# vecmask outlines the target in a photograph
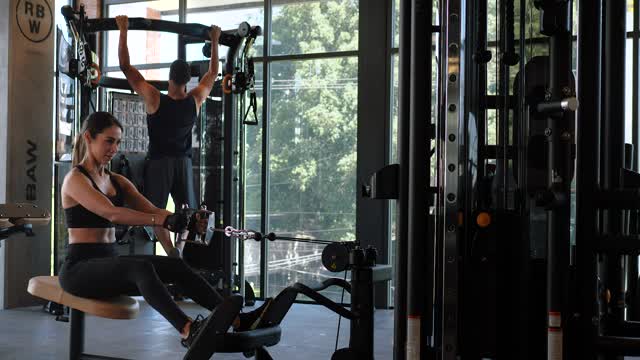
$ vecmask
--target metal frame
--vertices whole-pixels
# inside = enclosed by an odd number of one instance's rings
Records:
[[[442,339],[442,360],[456,360],[458,351],[458,250],[459,225],[458,220],[459,202],[462,194],[459,193],[459,178],[461,174],[457,171],[442,171],[452,164],[456,169],[459,162],[460,141],[462,134],[461,124],[464,120],[465,104],[463,100],[464,90],[463,81],[465,74],[461,62],[465,55],[464,38],[464,0],[449,0],[446,7],[441,0],[441,63],[440,74],[447,74],[439,80],[443,91],[439,124],[444,124],[439,130],[439,143],[437,147],[438,162],[437,171],[441,186],[437,206],[442,215],[437,221],[437,235],[442,245],[441,263],[443,276],[442,281],[441,305]]]
[[[632,63],[632,143],[635,147],[634,160],[632,167],[633,170],[638,171],[638,158],[640,142],[639,116],[638,114],[640,103],[639,99],[640,83],[639,79],[640,75],[638,70],[640,53],[640,4],[638,1],[634,1],[633,10],[633,32],[627,32],[627,37],[631,37],[633,46]]]
[[[271,91],[271,81],[269,80],[271,75],[271,65],[269,61],[272,26],[271,8],[272,4],[271,0],[264,0],[264,17],[263,52],[264,58],[262,59],[263,67],[263,106],[262,113],[263,119],[262,124],[263,128],[262,147],[262,167],[261,180],[262,184],[261,191],[261,229],[265,234],[270,227],[268,215],[269,211],[269,198],[270,180],[269,176],[270,162],[270,147],[268,142],[270,138],[270,130],[269,121],[271,114],[271,103],[270,99]],[[269,249],[266,242],[261,242],[260,275],[261,282],[260,286],[262,299],[266,297],[268,286],[268,261]]]
[[[394,280],[396,288],[394,296],[394,360],[402,360],[406,359],[407,327],[407,291],[408,223],[409,214],[405,205],[408,200],[409,195],[407,187],[409,175],[408,167],[401,165],[398,177],[398,198],[396,204],[397,217],[396,224],[396,255]],[[411,22],[401,20],[399,32],[399,60],[398,111],[398,141],[397,145],[399,164],[408,163],[409,157],[409,136],[410,130],[408,122],[409,117],[410,89],[411,74],[410,69],[411,59],[410,46],[412,33]],[[400,19],[410,19],[412,9],[411,0],[400,0]]]
[[[85,313],[72,307],[70,310],[70,336],[69,359],[72,360],[91,359],[102,360],[127,360],[127,359],[96,355],[84,353],[85,325]]]

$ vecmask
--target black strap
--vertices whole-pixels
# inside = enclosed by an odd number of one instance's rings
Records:
[[[110,198],[108,195],[103,192],[102,191],[97,185],[86,169],[81,165],[77,165],[76,168],[87,177],[89,178],[93,185],[97,190],[108,198]],[[113,175],[109,170],[105,169],[105,172],[110,176],[110,180],[113,185],[115,189],[116,193],[113,197],[117,197],[120,195],[121,191],[121,187],[113,177]]]
[[[87,177],[88,177],[95,188],[102,193],[102,192],[97,185],[94,180],[90,175],[86,169],[82,166],[81,165],[77,165],[76,168]]]

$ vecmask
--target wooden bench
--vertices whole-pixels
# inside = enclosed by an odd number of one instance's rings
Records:
[[[80,359],[102,359],[123,360],[118,358],[94,355],[84,353],[84,343],[85,313],[100,317],[114,319],[132,319],[136,318],[139,312],[139,305],[136,299],[126,296],[120,296],[110,299],[91,299],[78,297],[64,291],[61,287],[57,276],[40,276],[30,279],[28,286],[28,292],[34,296],[68,306],[70,309],[70,345],[69,358],[73,360]]]

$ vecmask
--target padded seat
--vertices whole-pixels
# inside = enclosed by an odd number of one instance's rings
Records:
[[[113,319],[134,319],[139,312],[139,304],[136,300],[128,296],[120,296],[109,299],[91,299],[78,297],[64,291],[61,287],[57,276],[39,276],[30,279],[28,286],[28,292],[35,296],[67,306],[71,309],[70,344],[69,359],[74,360],[88,359],[119,360],[127,360],[111,357],[84,353],[84,334],[85,326],[84,317],[85,313],[101,317]],[[224,353],[243,353],[247,356],[254,355],[257,360],[273,360],[265,348],[277,344],[281,337],[281,330],[279,325],[267,328],[237,333],[232,332],[216,335],[215,347],[214,351]],[[219,306],[225,306],[225,302]]]
[[[112,360],[127,360],[119,358],[97,355],[88,354],[84,352],[85,324],[85,313],[105,318],[116,319],[132,319],[138,316],[139,310],[139,304],[136,300],[128,296],[120,296],[108,299],[93,299],[78,297],[64,291],[61,287],[57,276],[38,276],[30,279],[27,290],[32,295],[70,307],[70,335],[69,358],[71,360],[93,359]]]
[[[100,317],[114,319],[132,319],[138,316],[139,310],[139,305],[136,299],[126,296],[120,296],[109,299],[91,299],[78,297],[64,291],[61,287],[57,276],[39,276],[30,279],[28,286],[28,292],[35,296],[61,304],[80,311]]]

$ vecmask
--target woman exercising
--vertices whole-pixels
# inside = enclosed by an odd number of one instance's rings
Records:
[[[117,256],[114,224],[155,226],[160,239],[172,247],[169,231],[182,232],[187,226],[187,215],[181,212],[173,213],[156,207],[137,191],[134,185],[123,176],[112,173],[105,168],[118,150],[122,135],[122,124],[108,112],[95,112],[85,119],[81,133],[77,136],[73,156],[73,168],[64,179],[61,193],[69,240],[67,256],[60,272],[60,284],[65,291],[80,297],[97,298],[112,297],[137,290],[149,304],[167,319],[180,333],[184,347],[192,347],[199,332],[211,322],[201,318],[191,319],[176,305],[164,283],[176,283],[184,290],[186,295],[205,308],[212,310],[223,301],[222,296],[180,258],[148,255],[144,256]],[[244,330],[260,316],[262,307],[237,317],[233,324],[236,330]],[[198,233],[206,230],[207,221],[204,211],[196,214]]]

